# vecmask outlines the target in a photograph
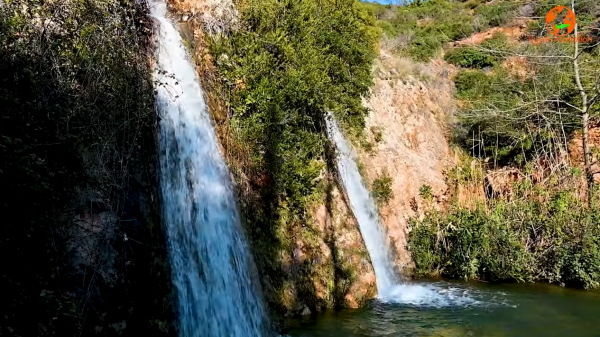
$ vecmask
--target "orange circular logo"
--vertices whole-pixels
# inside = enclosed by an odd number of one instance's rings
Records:
[[[546,24],[549,29],[550,33],[555,36],[566,36],[570,34],[575,30],[576,22],[576,17],[574,12],[569,8],[562,6],[557,6],[549,11],[546,17]]]

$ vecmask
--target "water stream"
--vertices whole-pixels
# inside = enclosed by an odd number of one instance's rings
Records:
[[[160,168],[163,215],[167,230],[167,240],[172,271],[172,280],[177,292],[180,337],[209,336],[260,336],[265,334],[266,325],[265,312],[256,278],[256,272],[240,222],[228,171],[219,151],[215,134],[204,97],[195,70],[185,49],[178,31],[166,15],[166,3],[154,0],[150,3],[151,13],[158,25],[157,67],[154,78],[158,81],[156,100],[161,119],[160,126]]]
[[[328,135],[331,140],[335,143],[337,152],[337,164],[339,174],[349,199],[352,210],[357,220],[374,268],[379,296],[384,298],[399,281],[391,261],[391,253],[388,245],[386,241],[386,236],[380,221],[377,207],[369,191],[365,185],[359,172],[357,163],[352,157],[352,152],[348,143],[341,132],[337,122],[330,113],[326,118]]]
[[[600,313],[600,293],[575,290],[546,285],[490,285],[479,283],[432,281],[408,282],[395,274],[386,236],[375,203],[361,177],[350,146],[344,137],[335,119],[330,114],[326,120],[329,138],[336,144],[338,170],[354,214],[357,219],[376,274],[378,298],[362,309],[337,312],[332,311],[320,316],[288,320],[289,336],[326,337],[429,336],[600,336],[598,317]]]
[[[351,208],[358,222],[363,239],[370,255],[376,276],[379,300],[385,302],[404,303],[435,307],[462,306],[470,306],[478,303],[468,289],[456,289],[452,287],[440,287],[433,284],[412,284],[403,281],[395,271],[393,259],[385,231],[380,220],[379,213],[375,202],[363,181],[351,148],[341,131],[337,122],[329,113],[326,119],[328,136],[336,146],[337,154],[337,165],[339,174],[349,199]]]

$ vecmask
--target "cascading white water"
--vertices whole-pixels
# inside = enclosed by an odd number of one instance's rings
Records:
[[[328,136],[335,143],[337,151],[337,164],[340,177],[345,188],[354,214],[359,224],[360,230],[371,258],[376,277],[379,297],[384,297],[398,281],[391,261],[391,257],[385,234],[381,225],[377,208],[375,203],[363,181],[358,169],[356,162],[351,155],[351,149],[340,130],[338,124],[331,114],[328,114],[326,118]]]
[[[396,273],[392,257],[375,202],[363,181],[356,162],[353,158],[351,149],[332,114],[328,113],[326,117],[327,130],[328,136],[336,146],[337,152],[336,160],[339,174],[349,199],[351,208],[358,222],[363,239],[371,258],[376,277],[378,292],[378,298],[383,301],[424,306],[444,307],[449,306],[468,306],[480,303],[471,297],[468,289],[447,286],[440,283],[436,285],[432,284],[410,284],[402,282]]]
[[[157,68],[154,75],[158,83],[156,101],[160,116],[160,167],[163,215],[167,230],[167,240],[173,280],[177,293],[180,336],[185,337],[208,336],[260,336],[266,333],[266,320],[259,287],[253,276],[255,269],[241,225],[227,168],[219,153],[216,137],[197,76],[184,47],[178,31],[166,17],[166,3],[154,0],[151,4],[151,14],[158,24]]]

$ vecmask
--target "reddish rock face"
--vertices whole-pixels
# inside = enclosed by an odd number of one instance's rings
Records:
[[[440,61],[434,61],[425,66],[416,64],[409,60],[400,58],[383,50],[376,65],[379,71],[380,76],[376,78],[371,97],[365,100],[364,104],[371,112],[366,121],[367,130],[377,130],[368,134],[368,140],[374,144],[374,150],[369,152],[360,149],[360,161],[365,169],[366,180],[369,184],[386,172],[393,180],[392,188],[393,195],[387,204],[380,207],[380,213],[384,224],[388,231],[390,242],[395,248],[398,254],[398,265],[400,270],[410,273],[411,259],[406,248],[409,218],[423,215],[423,207],[426,202],[429,207],[442,208],[448,199],[448,188],[445,181],[445,171],[454,165],[455,160],[444,135],[443,125],[453,116],[455,109],[453,95],[454,86],[450,78],[455,69]],[[419,192],[423,184],[431,187],[433,198],[429,201],[424,201]]]

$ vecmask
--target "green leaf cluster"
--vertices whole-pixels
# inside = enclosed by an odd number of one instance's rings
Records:
[[[230,120],[242,142],[247,142],[253,150],[253,164],[257,171],[267,172],[273,179],[274,202],[286,202],[298,221],[311,195],[319,190],[319,175],[323,167],[325,146],[324,125],[325,111],[332,111],[346,128],[359,132],[363,129],[366,110],[361,104],[361,97],[367,94],[372,83],[371,65],[376,55],[376,46],[379,36],[372,13],[361,4],[352,0],[331,1],[297,0],[274,1],[274,0],[247,2],[241,13],[243,27],[227,36],[216,37],[211,44],[211,53],[216,56],[219,72],[232,95],[229,102],[232,115]]]

